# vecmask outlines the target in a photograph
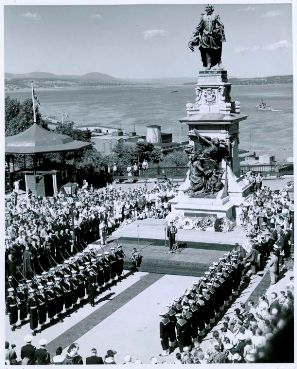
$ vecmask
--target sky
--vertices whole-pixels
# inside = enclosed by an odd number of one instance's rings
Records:
[[[4,64],[5,72],[16,73],[26,73],[36,71],[49,72],[59,74],[82,74],[92,72],[104,73],[120,78],[152,78],[195,77],[202,66],[198,48],[192,54],[187,45],[206,5],[182,5],[92,5],[4,6]],[[292,25],[290,4],[215,4],[215,13],[219,14],[225,27],[226,41],[223,45],[222,62],[231,77],[251,77],[292,74]]]

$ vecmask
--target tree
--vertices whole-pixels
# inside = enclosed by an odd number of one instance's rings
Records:
[[[83,131],[78,129],[74,129],[74,122],[72,121],[69,121],[65,122],[59,122],[56,128],[55,129],[55,133],[58,133],[67,135],[71,137],[76,140],[87,142],[91,142],[91,132],[92,131],[88,130]]]
[[[187,154],[183,151],[174,151],[176,152],[172,152],[166,155],[165,154],[162,161],[162,165],[167,166],[175,166],[179,167],[186,166],[189,160]]]
[[[26,99],[21,104],[19,100],[10,98],[8,95],[5,99],[5,136],[11,136],[19,133],[29,128],[34,123],[33,112],[33,104],[31,99]],[[36,123],[42,127],[47,129],[47,124],[42,118],[37,105],[36,107]]]

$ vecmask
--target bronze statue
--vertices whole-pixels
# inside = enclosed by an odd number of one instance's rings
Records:
[[[190,194],[193,196],[204,193],[209,193],[213,194],[219,191],[223,188],[222,180],[223,170],[221,167],[221,163],[223,159],[228,163],[229,161],[229,152],[227,143],[223,140],[216,138],[211,139],[200,135],[198,131],[196,129],[189,131],[188,136],[194,145],[188,145],[185,150],[189,157],[189,166]]]
[[[219,15],[214,14],[214,7],[211,5],[207,5],[205,9],[206,14],[202,14],[201,19],[188,45],[191,50],[194,51],[194,47],[198,46],[200,50],[202,62],[204,67],[208,70],[217,65],[219,69],[222,68],[221,60],[222,48],[222,42],[225,42],[224,26],[219,17]]]

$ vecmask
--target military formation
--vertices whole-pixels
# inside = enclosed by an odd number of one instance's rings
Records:
[[[123,272],[124,260],[125,254],[120,244],[116,249],[112,247],[109,252],[100,253],[95,249],[86,249],[82,252],[68,259],[63,263],[29,280],[22,280],[18,282],[10,276],[8,279],[6,291],[6,312],[9,316],[12,331],[24,324],[29,323],[33,335],[42,330],[46,327],[61,321],[86,303],[95,306],[95,300],[98,294],[109,288],[113,284],[120,280]]]
[[[160,313],[161,318],[160,325],[160,336],[163,356],[169,355],[177,346],[182,353],[185,348],[191,348],[194,344],[202,339],[220,317],[225,309],[229,306],[233,299],[248,282],[249,278],[245,276],[246,270],[240,251],[234,250],[225,254],[219,261],[212,264],[199,281],[194,281],[191,287],[185,291],[184,295],[174,301],[172,304],[168,305],[168,311]]]

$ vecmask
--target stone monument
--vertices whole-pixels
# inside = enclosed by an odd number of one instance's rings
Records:
[[[222,51],[222,44],[225,40],[224,26],[218,15],[214,14],[214,6],[206,5],[206,13],[202,17],[189,43],[189,47],[193,52],[195,46],[199,47],[204,70],[199,71],[197,84],[195,88],[196,96],[195,102],[186,104],[187,117],[180,119],[180,123],[187,123],[188,127],[189,144],[185,150],[189,157],[189,168],[185,182],[181,185],[179,194],[171,201],[172,209],[170,217],[181,216],[194,218],[204,216],[212,216],[236,220],[239,206],[243,199],[249,192],[249,184],[240,174],[240,167],[238,151],[239,139],[239,122],[245,120],[248,116],[240,114],[240,102],[231,99],[231,85],[228,80],[227,71],[223,68],[221,59]]]

